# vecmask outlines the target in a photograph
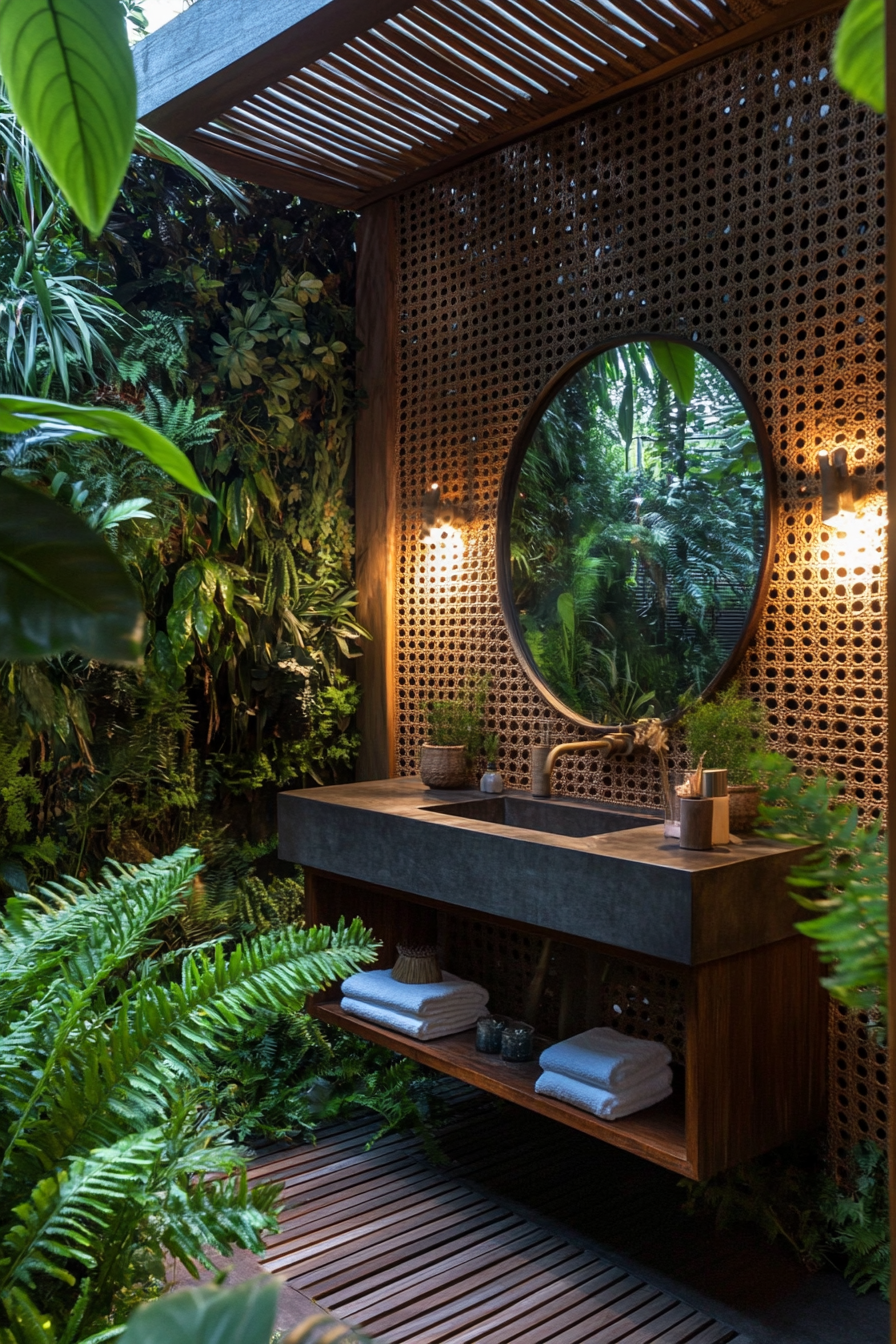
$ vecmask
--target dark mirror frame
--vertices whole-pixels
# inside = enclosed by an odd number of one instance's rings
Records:
[[[514,599],[510,557],[510,537],[513,506],[523,461],[542,415],[558,392],[591,360],[610,349],[637,342],[670,341],[689,346],[719,369],[735,390],[748,417],[762,463],[764,491],[763,517],[765,540],[754,595],[743,630],[731,654],[698,698],[705,699],[724,686],[734,673],[754,635],[768,592],[774,560],[778,513],[777,481],[771,443],[754,398],[734,369],[723,358],[698,341],[684,339],[678,334],[639,330],[596,345],[566,364],[541,390],[526,413],[513,442],[504,471],[497,509],[497,573],[501,608],[514,651],[536,689],[558,714],[587,730],[615,729],[621,725],[596,724],[563,703],[549,686],[534,661],[522,631]],[[683,711],[677,711],[662,721],[672,725]]]

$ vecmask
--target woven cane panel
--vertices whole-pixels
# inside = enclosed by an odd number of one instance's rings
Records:
[[[850,1180],[850,1153],[858,1142],[869,1139],[884,1147],[886,1140],[888,1097],[887,1052],[881,1045],[868,1014],[851,1012],[841,1005],[832,1003],[829,1043],[829,1075],[830,1097],[828,1142],[831,1165],[841,1180]]]
[[[514,656],[499,608],[495,556],[496,505],[506,457],[523,415],[546,382],[583,349],[644,330],[694,337],[726,359],[751,390],[771,439],[779,507],[772,586],[740,672],[745,686],[769,706],[772,746],[790,755],[804,772],[839,776],[867,819],[882,809],[886,790],[882,522],[881,495],[871,495],[861,508],[862,529],[846,546],[821,522],[815,461],[818,449],[844,442],[855,465],[879,486],[883,481],[884,347],[883,121],[844,97],[829,78],[829,51],[837,16],[824,16],[493,154],[400,196],[400,391],[396,622],[398,772],[413,774],[424,732],[423,701],[453,689],[468,672],[491,672],[491,716],[501,739],[500,766],[510,787],[528,787],[528,748],[550,730],[557,740],[583,738],[583,731],[550,711]],[[585,755],[562,758],[554,780],[558,793],[657,806],[660,782],[648,757],[605,763]],[[869,1119],[858,1103],[864,1044],[861,1023],[839,1018],[832,1046],[835,1073],[847,1081],[831,1093],[834,1147],[848,1146]],[[421,497],[433,482],[475,513],[448,547],[419,542]]]
[[[596,1025],[612,1026],[625,1034],[666,1043],[677,1063],[684,1060],[684,991],[687,968],[678,973],[609,956],[603,952],[453,914],[440,916],[439,939],[445,963],[454,973],[488,986],[492,1011],[530,1022],[539,1033],[560,1040]]]

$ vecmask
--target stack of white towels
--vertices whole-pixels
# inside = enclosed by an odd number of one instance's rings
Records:
[[[655,1104],[669,1096],[672,1090],[672,1076],[669,1050],[661,1044],[625,1036],[611,1028],[594,1028],[551,1046],[540,1055],[539,1062],[544,1071],[535,1084],[535,1092],[586,1110],[603,1120],[618,1119]]]
[[[394,980],[390,970],[376,970],[356,973],[343,982],[341,1008],[350,1014],[416,1039],[429,1040],[467,1030],[482,1016],[488,1001],[488,991],[474,982],[465,981],[445,971],[441,982],[422,984],[407,984]]]

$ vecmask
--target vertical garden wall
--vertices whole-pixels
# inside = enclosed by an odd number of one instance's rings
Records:
[[[214,191],[182,170],[137,155],[112,218],[97,242],[85,238],[8,115],[4,122],[7,187],[2,202],[4,390],[68,395],[84,403],[130,410],[161,430],[189,455],[217,504],[180,489],[146,460],[106,439],[74,442],[39,433],[5,442],[2,467],[43,486],[92,522],[127,562],[149,620],[145,665],[128,669],[89,662],[77,655],[3,667],[0,709],[0,838],[6,891],[61,871],[91,873],[109,856],[134,863],[194,843],[206,858],[206,898],[241,902],[264,899],[253,868],[275,848],[274,799],[278,788],[338,780],[351,767],[358,744],[352,721],[358,698],[350,667],[362,634],[354,616],[351,454],[358,399],[353,364],[354,216],[258,189],[248,200]],[[294,902],[295,887],[280,881],[274,895]]]

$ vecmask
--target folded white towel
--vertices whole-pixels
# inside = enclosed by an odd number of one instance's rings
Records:
[[[672,1078],[671,1069],[665,1068],[662,1074],[641,1085],[619,1093],[612,1093],[561,1074],[545,1071],[534,1084],[536,1093],[554,1098],[590,1112],[599,1118],[606,1120],[618,1119],[651,1106],[668,1097],[672,1090]]]
[[[539,1061],[545,1070],[570,1077],[604,1090],[617,1093],[626,1088],[638,1085],[644,1080],[659,1075],[671,1061],[670,1052],[664,1045],[623,1035],[611,1028],[594,1028],[548,1047],[541,1055]]]
[[[438,1021],[400,1013],[380,1005],[344,996],[341,1002],[342,1009],[350,1014],[408,1036],[422,1040],[429,1040],[465,1031],[472,1027],[481,1013],[481,1007],[459,1009],[452,1017],[446,1015]]]
[[[443,982],[426,984],[405,984],[393,979],[390,970],[375,970],[353,974],[342,984],[342,993],[349,998],[379,1005],[403,1014],[434,1020],[447,1012],[452,1013],[459,1008],[475,1008],[478,1016],[488,1003],[488,991],[476,983],[463,980],[447,972],[443,972]]]

